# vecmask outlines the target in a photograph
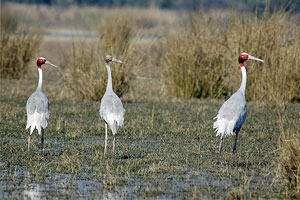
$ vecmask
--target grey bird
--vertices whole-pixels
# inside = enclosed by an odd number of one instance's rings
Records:
[[[235,140],[233,148],[233,155],[237,152],[236,147],[237,143],[238,135],[243,124],[246,118],[247,112],[247,107],[245,98],[246,88],[246,71],[245,67],[244,62],[248,60],[254,60],[264,62],[263,60],[257,58],[246,53],[242,53],[239,57],[238,61],[239,61],[241,72],[242,70],[242,82],[240,87],[238,91],[233,94],[221,107],[217,115],[214,119],[216,119],[213,125],[217,136],[221,136],[219,147],[219,154],[221,154],[223,141],[228,135],[233,135],[233,132],[235,132]]]
[[[116,59],[111,56],[107,55],[105,58],[106,67],[108,75],[107,86],[105,93],[102,99],[101,100],[100,110],[99,111],[101,116],[105,123],[105,142],[104,155],[106,154],[107,150],[108,133],[107,132],[107,125],[109,126],[112,132],[114,137],[113,142],[113,153],[115,152],[116,140],[116,135],[118,130],[123,124],[124,120],[124,116],[125,110],[121,101],[119,97],[114,93],[113,89],[111,71],[109,64],[110,62],[114,62],[123,64],[125,63],[121,61]]]
[[[58,67],[57,66],[51,63],[41,56],[37,61],[37,65],[39,74],[39,80],[37,88],[35,92],[31,95],[27,101],[26,107],[27,115],[27,123],[26,128],[27,130],[30,126],[30,131],[28,139],[28,150],[29,152],[31,141],[31,136],[36,127],[38,132],[41,136],[41,148],[43,151],[44,135],[44,129],[45,129],[47,125],[47,121],[49,118],[49,102],[42,90],[42,84],[43,78],[42,65],[45,64],[50,65],[54,67]]]

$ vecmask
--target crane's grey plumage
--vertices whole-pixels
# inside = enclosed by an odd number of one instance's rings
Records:
[[[214,119],[216,119],[213,126],[216,132],[216,135],[221,137],[219,148],[219,152],[221,155],[223,140],[229,135],[233,135],[234,131],[236,134],[235,141],[233,149],[233,154],[237,153],[236,152],[236,147],[238,135],[241,128],[246,118],[247,114],[247,107],[245,98],[246,88],[246,70],[243,62],[249,59],[265,62],[262,60],[254,57],[246,53],[242,53],[239,57],[239,63],[241,68],[242,74],[242,82],[240,87],[238,91],[233,94],[221,107],[217,115]]]
[[[121,61],[116,59],[111,56],[106,56],[105,59],[108,76],[107,88],[103,97],[101,100],[100,110],[99,111],[101,116],[105,122],[105,145],[104,154],[106,154],[107,150],[107,142],[108,138],[107,133],[107,125],[109,126],[112,132],[114,137],[113,144],[113,152],[115,151],[116,135],[119,128],[119,127],[123,126],[125,109],[124,110],[123,105],[119,97],[114,93],[112,83],[112,79],[111,72],[109,64],[111,62],[124,63]]]
[[[31,137],[31,135],[36,128],[38,132],[41,136],[42,134],[41,141],[41,147],[43,150],[44,134],[44,129],[45,129],[47,125],[47,121],[49,118],[49,102],[42,90],[42,86],[43,74],[41,66],[44,64],[47,64],[52,66],[57,67],[57,66],[51,63],[41,56],[37,61],[38,70],[39,74],[39,80],[37,88],[35,92],[31,95],[27,101],[26,107],[27,115],[27,123],[26,128],[27,130],[30,126],[30,131],[28,141],[28,151],[30,147]]]

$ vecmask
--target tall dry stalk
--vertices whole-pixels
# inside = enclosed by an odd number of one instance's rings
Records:
[[[288,129],[286,130],[282,129],[281,134],[281,139],[280,139],[278,144],[278,148],[280,152],[278,160],[278,168],[277,173],[279,177],[283,179],[286,184],[286,195],[292,198],[300,198],[300,142],[300,134],[298,133],[293,130]]]
[[[264,64],[249,62],[247,64],[247,94],[246,96],[248,100],[258,100],[271,103],[275,105],[279,105],[296,100],[300,101],[300,57],[298,56],[300,53],[300,37],[299,26],[296,22],[296,16],[291,16],[287,13],[279,12],[271,14],[266,11],[262,17],[250,16],[248,18],[234,17],[225,35],[226,40],[226,44],[229,48],[231,57],[235,57],[242,52],[246,52],[261,58],[265,61]]]
[[[7,7],[1,7],[1,23],[0,46],[0,78],[8,78],[19,79],[27,73],[28,65],[34,54],[37,50],[39,46],[41,41],[41,36],[31,33],[27,27],[26,31],[20,27],[17,16]]]
[[[126,63],[122,65],[112,63],[111,67],[114,90],[118,96],[121,96],[129,90],[131,81],[134,77],[136,68],[140,66],[146,53],[139,50],[133,37],[134,25],[131,21],[131,16],[110,16],[110,18],[105,19],[100,23],[99,32],[100,34],[99,43],[94,45],[85,43],[79,45],[74,43],[72,53],[66,62],[68,64],[62,75],[73,96],[80,99],[90,99],[96,101],[100,100],[105,92],[107,81],[107,75],[104,60],[104,55],[112,55]]]
[[[213,25],[207,16],[203,14],[199,15],[192,15],[188,18],[189,22],[186,28],[186,31],[182,33],[177,32],[173,35],[168,36],[166,46],[166,52],[164,56],[164,74],[163,72],[164,81],[167,87],[174,95],[182,97],[204,97],[202,98],[211,97],[219,97],[225,94],[227,90],[226,86],[223,81],[227,74],[223,63],[226,62],[226,57],[222,56],[223,49],[218,38],[218,31],[210,29]]]
[[[300,34],[299,23],[297,23],[297,16],[292,16],[286,13],[280,11],[273,13],[269,13],[267,9],[264,14],[260,17],[251,14],[238,16],[234,13],[231,17],[227,17],[226,26],[221,26],[220,21],[225,19],[215,18],[209,14],[200,13],[198,16],[186,19],[184,24],[190,24],[186,31],[176,32],[175,36],[168,36],[166,45],[164,81],[167,87],[174,95],[184,97],[220,97],[231,94],[238,89],[241,79],[241,75],[237,59],[241,52],[245,52],[265,60],[264,64],[248,61],[246,66],[247,72],[247,100],[257,100],[266,102],[273,105],[282,105],[287,102],[296,101],[300,101]]]

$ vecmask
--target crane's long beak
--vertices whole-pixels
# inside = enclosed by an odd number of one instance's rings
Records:
[[[52,66],[56,68],[58,67],[54,64],[53,64],[50,62],[46,60],[45,64],[51,65]]]
[[[123,64],[125,63],[117,59],[113,58],[112,57],[112,62],[115,62]]]
[[[249,55],[248,54],[248,59],[252,60],[261,61],[259,62],[264,62],[264,60],[262,60],[253,56]]]

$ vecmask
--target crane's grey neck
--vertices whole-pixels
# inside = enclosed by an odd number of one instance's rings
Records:
[[[39,82],[38,83],[37,90],[42,90],[42,85],[43,77],[43,73],[41,68],[38,68],[39,76]]]
[[[106,91],[113,91],[112,79],[110,66],[107,64],[106,65],[107,72],[108,74],[108,78]]]
[[[245,97],[246,89],[246,84],[247,80],[246,71],[245,67],[240,67],[242,72],[242,81],[241,85],[239,89],[242,93]]]

